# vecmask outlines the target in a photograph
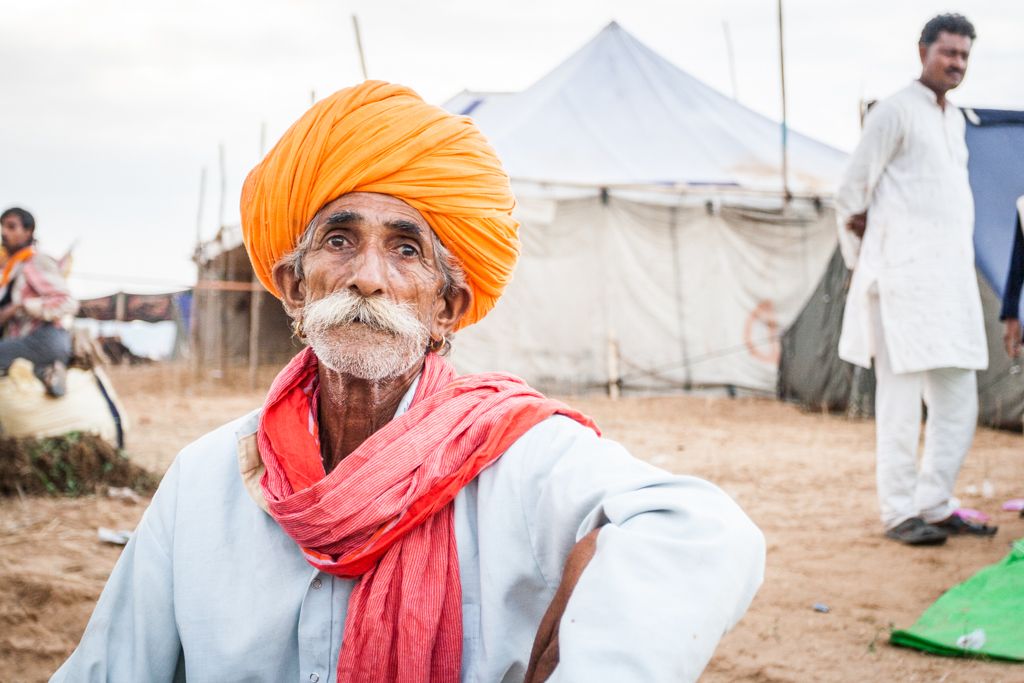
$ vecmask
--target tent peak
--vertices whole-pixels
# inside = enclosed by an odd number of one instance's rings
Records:
[[[718,186],[760,191],[782,192],[780,124],[726,96],[669,61],[613,21],[529,88],[516,94],[490,95],[464,92],[445,103],[447,110],[473,118],[498,152],[510,176],[522,180],[538,179],[570,185]],[[791,189],[802,194],[830,194],[845,165],[845,154],[793,131],[789,132]]]

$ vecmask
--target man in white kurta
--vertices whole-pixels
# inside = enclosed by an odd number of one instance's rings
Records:
[[[840,247],[847,266],[853,270],[839,345],[840,358],[869,369],[874,359],[876,378],[877,482],[882,521],[890,538],[913,544],[942,543],[949,532],[968,531],[954,515],[953,490],[958,471],[972,441],[977,414],[975,371],[987,367],[987,347],[973,257],[973,201],[968,179],[964,118],[959,109],[945,100],[945,92],[961,82],[974,32],[967,20],[957,15],[943,15],[930,21],[921,38],[922,77],[873,107],[866,117],[862,138],[852,157],[836,199]],[[924,452],[918,469],[917,456],[923,399],[928,407]]]
[[[169,471],[113,572],[76,651],[54,677],[54,681],[284,681],[356,683],[417,683],[581,681],[695,681],[724,633],[744,614],[764,576],[764,537],[730,497],[706,481],[667,473],[631,457],[620,445],[601,437],[590,419],[502,373],[458,376],[443,357],[450,333],[485,316],[502,292],[519,252],[510,183],[493,151],[469,120],[428,105],[405,87],[369,81],[321,100],[289,130],[246,181],[242,204],[243,238],[257,276],[281,301],[308,346],[277,376],[262,409],[215,431],[183,450]]]

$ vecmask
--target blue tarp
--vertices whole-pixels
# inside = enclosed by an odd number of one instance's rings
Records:
[[[998,296],[1002,297],[1008,272],[1016,222],[1016,199],[1024,194],[1024,111],[975,109],[967,111],[966,139],[970,154],[968,167],[975,204],[975,223],[974,240],[977,266]]]

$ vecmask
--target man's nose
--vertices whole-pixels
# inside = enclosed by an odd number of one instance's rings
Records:
[[[350,290],[365,297],[380,295],[385,292],[387,281],[387,266],[384,258],[377,249],[370,246],[361,250],[352,263],[352,272],[349,284]]]

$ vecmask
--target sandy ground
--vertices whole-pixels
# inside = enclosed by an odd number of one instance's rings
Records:
[[[803,413],[794,407],[764,400],[674,397],[611,401],[602,398],[572,399],[573,404],[595,417],[608,436],[625,444],[634,454],[675,472],[698,475],[717,483],[738,500],[768,537],[767,579],[745,618],[721,643],[702,681],[1024,681],[1024,665],[941,658],[888,646],[889,628],[909,626],[942,592],[1007,554],[1010,540],[1024,536],[1024,519],[998,509],[1001,500],[1024,495],[1024,438],[1019,434],[980,430],[959,480],[958,493],[964,504],[991,512],[1001,529],[994,539],[956,538],[941,548],[918,549],[899,546],[882,538],[876,516],[872,459],[873,424],[838,417]],[[120,549],[96,541],[96,527],[133,528],[145,506],[99,496],[80,499],[0,499],[0,681],[44,681],[75,646]],[[206,431],[260,404],[261,392],[190,387],[187,375],[163,367],[116,371],[113,378],[134,421],[128,451],[137,462],[162,473],[180,447]],[[987,479],[996,487],[993,500],[970,494]],[[818,601],[832,609],[824,615],[811,608]]]

